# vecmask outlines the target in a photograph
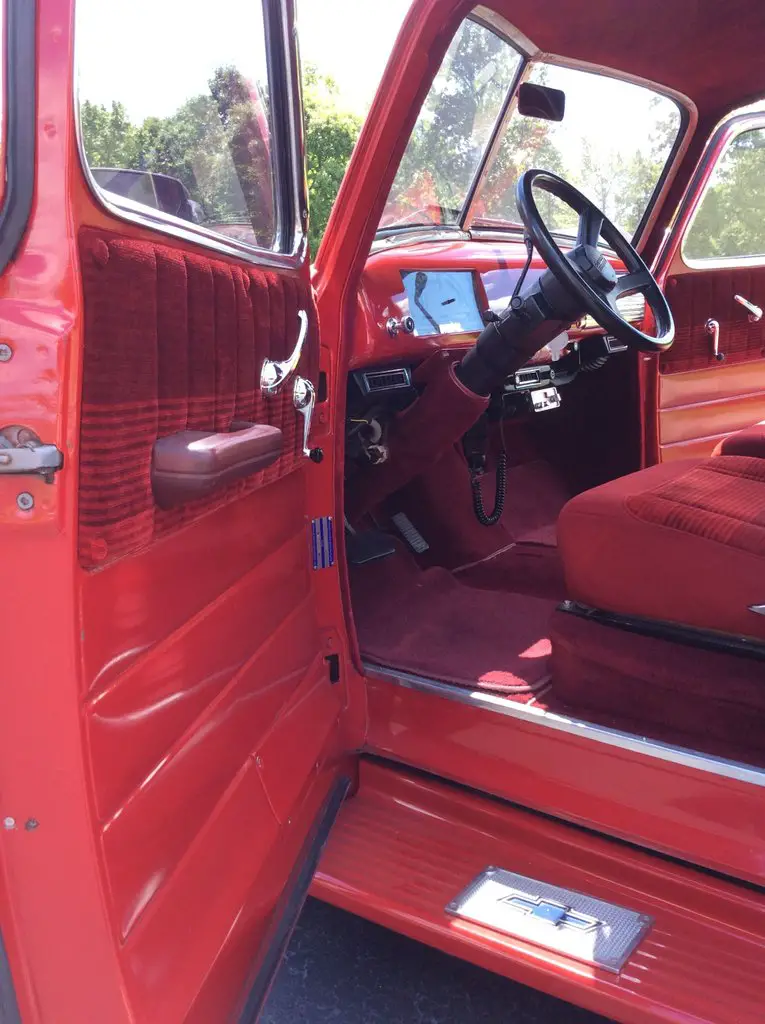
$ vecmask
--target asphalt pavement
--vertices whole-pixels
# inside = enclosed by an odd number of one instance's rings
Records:
[[[320,902],[308,900],[264,1012],[261,1024],[458,1024],[608,1024],[604,1019],[451,957]]]

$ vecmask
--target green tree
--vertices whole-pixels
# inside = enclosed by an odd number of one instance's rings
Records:
[[[685,251],[692,258],[720,258],[765,254],[765,154],[765,130],[755,129],[739,135],[730,146],[714,173],[686,240]]]
[[[521,115],[516,112],[509,121],[494,159],[482,184],[477,212],[480,219],[516,223],[521,223],[516,203],[516,186],[521,174],[528,168],[539,168],[564,175],[563,159],[553,140],[551,122]],[[572,215],[568,207],[549,193],[538,191],[536,195],[537,205],[546,223],[553,229],[565,229]]]
[[[339,108],[337,86],[331,78],[318,72],[315,66],[309,64],[304,71],[304,97],[306,165],[310,207],[310,228],[309,239],[311,252],[315,254],[325,230],[329,216],[361,128],[361,118]]]
[[[679,113],[676,108],[670,106],[666,115],[656,121],[649,137],[647,151],[638,148],[614,170],[613,207],[606,211],[624,231],[630,234],[635,232],[650,200],[677,137],[680,123]],[[653,96],[649,104],[649,110],[656,114],[664,107],[668,107],[668,100],[657,95]]]
[[[84,148],[89,164],[96,167],[109,167],[132,168],[136,166],[138,150],[137,130],[127,116],[124,105],[118,102],[112,102],[110,108],[84,100],[80,109],[80,116]]]
[[[251,224],[257,241],[269,247],[273,241],[274,219],[269,123],[265,88],[253,88],[235,67],[218,67],[209,83],[209,92],[192,97],[168,117],[146,117],[140,125],[132,124],[122,103],[112,102],[111,107],[84,101],[80,110],[84,143],[89,164],[94,167],[116,167],[161,173],[179,179],[202,209],[204,222],[219,224]],[[339,108],[337,86],[311,66],[306,70],[305,113],[308,182],[311,211],[310,245],[316,253],[361,126],[361,119]]]
[[[476,22],[465,21],[453,41],[422,108],[395,179],[389,203],[393,220],[408,220],[412,223],[425,222],[455,223],[509,88],[521,63],[518,53],[495,34]]]

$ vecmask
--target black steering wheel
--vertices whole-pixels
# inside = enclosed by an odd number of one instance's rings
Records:
[[[647,352],[664,352],[672,345],[674,338],[674,322],[668,303],[653,275],[636,250],[616,226],[582,193],[562,178],[546,170],[530,169],[523,173],[517,184],[517,206],[527,232],[548,268],[573,301],[586,311],[607,331],[626,344]],[[572,208],[579,218],[575,247],[566,254],[562,252],[540,214],[534,196],[535,188],[552,194]],[[634,292],[642,293],[655,318],[656,335],[646,334],[624,319],[616,304],[617,299]],[[597,246],[599,236],[609,245],[627,268],[627,274],[618,275]]]

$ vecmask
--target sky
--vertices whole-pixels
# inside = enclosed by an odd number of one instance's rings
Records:
[[[257,0],[214,0],[212,5],[201,0],[130,0],[129,6],[115,0],[77,0],[77,42],[81,97],[109,105],[114,98],[122,101],[134,123],[149,115],[163,117],[172,114],[186,99],[207,91],[207,83],[216,66],[235,64],[251,81],[265,79],[265,52],[262,21]],[[411,0],[297,0],[298,24],[302,59],[336,80],[341,106],[363,116],[367,112]],[[649,125],[644,102],[632,102],[635,89],[605,82],[596,103],[602,124],[608,124],[609,143],[625,148],[645,134]],[[578,138],[587,127],[597,141],[598,131],[592,125],[592,94],[587,88],[580,104],[576,86],[568,72],[566,86],[569,102],[565,136]],[[168,39],[182,60],[169,59]]]
[[[313,64],[336,80],[345,107],[363,115],[368,110],[401,25],[412,0],[298,0],[298,25],[302,60]]]
[[[262,21],[257,0],[213,0],[213,4],[199,0],[131,0],[128,5],[111,0],[77,0],[77,42],[81,97],[108,106],[113,99],[121,99],[134,122],[150,115],[160,117],[172,114],[187,98],[206,91],[207,82],[213,70],[222,64],[235,63],[249,79],[263,79],[265,66]],[[411,0],[298,0],[298,27],[302,59],[337,81],[343,106],[362,115],[366,113]],[[168,40],[182,59],[176,62],[168,56]]]
[[[138,124],[147,116],[163,117],[174,113],[188,98],[208,92],[207,83],[216,67],[234,63],[250,81],[265,80],[265,53],[262,20],[257,0],[130,0],[129,4],[115,0],[77,0],[77,50],[81,98],[108,105],[117,98],[125,104],[129,118]],[[302,59],[336,80],[341,106],[363,116],[367,112],[411,0],[297,0],[298,24]],[[569,149],[573,157],[585,134],[592,140],[594,151],[617,149],[626,155],[647,138],[653,117],[638,89],[603,79],[596,94],[568,72],[562,72],[568,101],[567,115],[558,142],[566,156]]]

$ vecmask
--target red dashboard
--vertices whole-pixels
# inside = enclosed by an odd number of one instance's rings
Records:
[[[404,277],[413,272],[472,271],[478,309],[499,312],[506,307],[526,260],[526,249],[521,240],[470,240],[447,238],[438,240],[396,244],[372,254],[367,261],[360,290],[360,315],[357,320],[350,362],[351,369],[402,361],[418,361],[440,348],[467,349],[475,342],[479,330],[433,333],[409,332],[399,326],[410,311]],[[633,296],[624,301],[633,305],[623,313],[633,322],[640,322],[645,316],[642,296]],[[570,341],[575,341],[585,335],[601,331],[589,318],[580,327],[569,332]],[[544,272],[545,266],[535,252],[529,272],[530,278]],[[616,271],[624,270],[619,261],[611,259]]]

